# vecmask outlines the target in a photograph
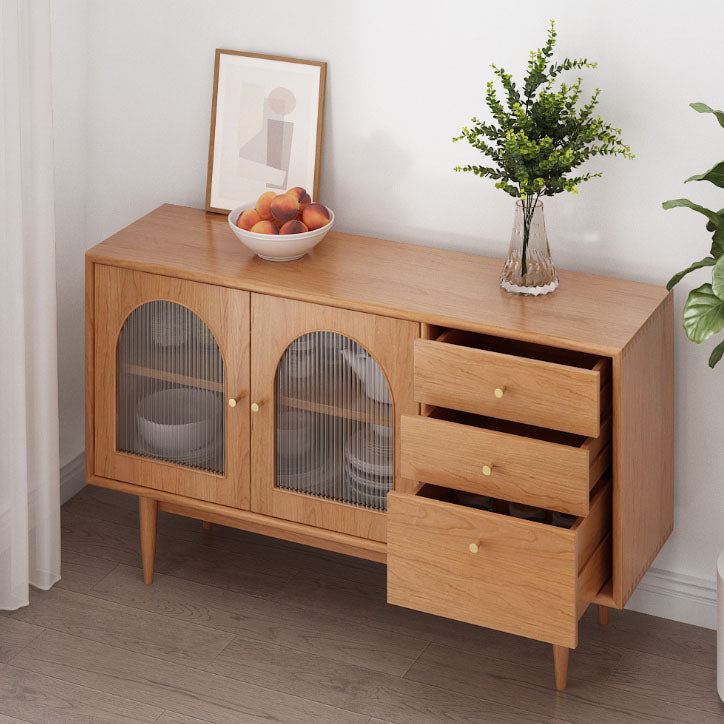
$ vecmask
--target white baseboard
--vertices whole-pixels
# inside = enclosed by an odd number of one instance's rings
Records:
[[[661,617],[712,629],[717,629],[717,590],[715,576],[710,580],[698,578],[661,569],[650,568],[625,607],[629,609]]]
[[[651,568],[646,574],[629,601],[626,608],[636,611],[712,629],[717,629],[717,598],[716,581],[714,577],[710,580],[697,578],[661,569]],[[85,486],[85,458],[83,452],[61,468],[60,481],[61,504],[70,499]]]
[[[61,505],[71,498],[85,486],[85,456],[83,451],[79,455],[64,465],[60,471],[60,501]]]

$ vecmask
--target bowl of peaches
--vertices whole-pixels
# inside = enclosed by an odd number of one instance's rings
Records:
[[[230,227],[241,242],[263,259],[271,261],[289,261],[301,258],[324,238],[333,225],[334,213],[322,204],[312,203],[310,195],[302,187],[295,187],[281,194],[270,191],[261,195],[252,209],[247,205],[236,208],[229,215],[228,219]]]

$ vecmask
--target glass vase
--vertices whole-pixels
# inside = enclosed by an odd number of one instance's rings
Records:
[[[513,229],[507,258],[501,274],[501,287],[511,293],[537,296],[547,294],[556,290],[559,282],[556,270],[552,262],[545,225],[542,202],[532,203],[522,200],[516,201]]]

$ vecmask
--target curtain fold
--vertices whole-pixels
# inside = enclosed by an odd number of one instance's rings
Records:
[[[50,0],[0,0],[0,609],[14,609],[28,604],[29,584],[46,590],[60,578],[59,476],[56,303],[50,30]]]

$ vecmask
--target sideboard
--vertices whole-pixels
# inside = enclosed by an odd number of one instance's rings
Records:
[[[590,604],[596,604],[603,624],[609,609],[623,607],[673,528],[673,295],[657,286],[560,270],[560,290],[542,298],[515,297],[498,288],[501,260],[335,232],[301,261],[283,264],[262,261],[238,243],[222,216],[166,204],[86,252],[86,481],[138,496],[144,581],[152,583],[158,509],[178,514],[386,563],[388,602],[552,643],[556,687],[565,688],[569,650],[578,646],[578,620]]]

